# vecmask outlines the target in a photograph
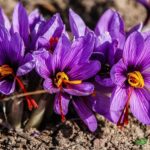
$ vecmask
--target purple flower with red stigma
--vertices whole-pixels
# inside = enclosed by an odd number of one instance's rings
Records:
[[[29,53],[25,55],[25,51],[23,42],[18,33],[13,34],[10,38],[10,36],[6,29],[4,27],[0,26],[0,93],[5,94],[3,95],[8,95],[14,92],[15,91],[16,83],[17,82],[20,87],[25,94],[27,92],[20,78],[21,76],[25,75],[31,71],[35,66],[35,62],[31,54]],[[35,101],[31,97],[27,96],[26,95],[26,99],[28,103],[28,106],[30,110],[34,107],[37,108],[37,105]]]
[[[85,37],[81,37],[77,39],[71,43],[65,35],[62,36],[59,41],[53,53],[54,54],[52,54],[47,51],[37,51],[37,53],[35,53],[36,65],[36,69],[39,75],[43,78],[44,78],[44,83],[43,85],[45,90],[48,90],[51,94],[55,93],[55,96],[54,109],[56,113],[61,115],[62,117],[62,121],[66,120],[65,119],[65,115],[66,115],[68,111],[68,106],[72,95],[73,96],[86,96],[92,94],[94,90],[94,85],[89,82],[85,80],[89,79],[95,75],[100,69],[100,63],[97,61],[89,61],[89,59],[92,53],[94,45],[94,37],[92,33],[88,33]],[[74,104],[76,109],[79,114],[84,113],[84,119],[88,119],[91,115],[88,115],[91,113],[87,113],[88,109],[84,108],[82,100],[80,101],[73,100],[73,104]],[[84,109],[80,111],[79,107]],[[80,114],[81,119],[83,119],[83,116],[82,118]],[[93,130],[89,127],[91,131]],[[96,128],[94,127],[93,131]]]
[[[40,49],[42,47],[46,48],[48,50],[52,51],[54,50],[56,45],[57,45],[58,40],[61,35],[65,30],[64,24],[63,23],[59,14],[56,14],[51,17],[52,18],[46,21],[40,14],[38,10],[35,10],[28,15],[25,9],[21,3],[18,3],[15,8],[14,11],[12,21],[12,27],[8,19],[5,14],[4,15],[2,8],[0,11],[0,24],[6,27],[9,32],[12,34],[13,34],[17,32],[21,37],[23,40],[26,50],[26,52],[32,52],[32,51]]]
[[[21,36],[23,38],[27,51],[32,51],[37,50],[44,47],[45,48],[52,51],[53,50],[54,50],[60,36],[64,29],[64,25],[61,19],[59,14],[55,14],[50,20],[46,21],[39,15],[37,10],[33,12],[28,16],[26,11],[20,2],[16,7],[14,11],[13,18],[13,32],[18,32]],[[24,17],[22,16],[23,14],[24,16]]]
[[[142,34],[138,32],[134,32],[127,38],[123,52],[123,57],[118,63],[114,65],[111,71],[111,76],[113,81],[116,85],[116,87],[112,94],[111,99],[110,111],[112,120],[120,126],[124,126],[123,125],[128,123],[128,110],[130,105],[130,107],[131,111],[136,118],[141,122],[145,124],[150,124],[150,93],[149,89],[150,85],[150,57],[149,52],[150,36],[145,39],[143,38]]]

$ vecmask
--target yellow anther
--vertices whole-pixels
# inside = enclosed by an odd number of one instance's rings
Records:
[[[0,67],[0,78],[3,78],[9,75],[12,75],[13,73],[13,69],[8,65],[3,65],[1,66]]]
[[[56,75],[56,77],[54,81],[55,85],[60,88],[64,82],[65,83],[68,84],[66,83],[71,84],[80,84],[83,82],[80,80],[76,80],[70,81],[69,78],[65,72],[58,72]]]
[[[142,74],[138,71],[133,71],[135,72],[128,73],[128,82],[130,86],[137,88],[143,88],[144,86],[144,80]]]

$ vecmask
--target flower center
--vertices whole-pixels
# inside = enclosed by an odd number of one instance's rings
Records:
[[[76,80],[70,81],[69,78],[65,72],[59,72],[56,74],[56,78],[54,80],[55,85],[59,88],[61,88],[63,83],[66,84],[81,84],[82,82],[82,80]]]
[[[143,77],[139,71],[133,71],[135,72],[128,73],[128,82],[130,86],[137,88],[143,88],[144,86],[144,81]]]
[[[0,67],[0,79],[5,78],[5,77],[13,74],[13,70],[9,65],[5,64],[1,66]]]

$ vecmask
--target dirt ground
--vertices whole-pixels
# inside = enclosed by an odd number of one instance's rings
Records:
[[[90,133],[84,125],[79,118],[73,119],[68,119],[64,124],[58,121],[55,125],[50,123],[46,125],[46,128],[38,130],[32,129],[25,131],[21,129],[16,131],[9,128],[4,124],[0,124],[0,149],[5,150],[101,150],[150,150],[150,127],[141,124],[134,118],[130,116],[129,125],[122,129],[119,129],[118,127],[107,121],[103,117],[97,116],[99,121],[98,123],[99,125],[97,131],[94,133]],[[70,7],[74,9],[77,13],[81,15],[89,27],[93,28],[100,15],[108,8],[113,8],[117,9],[125,20],[126,30],[130,28],[134,25],[144,21],[146,16],[146,12],[144,8],[133,0],[75,0],[22,0],[29,13],[35,8],[39,8],[43,15],[47,18],[56,12],[60,12],[62,17],[64,21],[67,25],[67,29],[69,29],[68,22],[68,8]],[[0,0],[0,5],[11,19],[12,12],[15,5],[18,2],[14,0]],[[142,139],[146,142],[140,143]],[[149,25],[147,25],[146,30],[147,30]]]
[[[90,133],[87,129],[82,123],[79,119],[75,119],[69,120],[64,123],[60,123],[52,126],[50,123],[47,128],[41,131],[35,129],[31,129],[27,131],[19,130],[16,131],[1,127],[0,132],[0,149],[7,150],[63,150],[117,150],[150,150],[150,127],[142,125],[136,120],[130,117],[129,125],[121,129],[117,127],[103,118],[99,116],[99,127],[95,133]],[[142,145],[137,144],[137,140],[142,139],[146,139],[146,143]]]

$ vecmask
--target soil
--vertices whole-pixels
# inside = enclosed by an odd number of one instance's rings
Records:
[[[1,128],[0,137],[0,149],[9,150],[46,150],[101,150],[99,149],[106,150],[150,150],[150,128],[139,123],[137,120],[130,116],[130,120],[128,125],[122,128],[121,129],[106,120],[102,117],[98,116],[99,122],[98,130],[94,133],[90,133],[86,127],[82,124],[81,120],[77,119],[68,120],[64,123],[61,123],[54,125],[49,124],[44,130],[40,131],[35,129],[31,129],[26,131],[21,130],[13,130],[6,128]],[[139,145],[135,142],[139,139],[144,139],[148,141],[143,145]]]
[[[121,129],[115,125],[109,122],[102,117],[97,114],[98,122],[98,128],[95,133],[90,133],[86,127],[79,118],[75,118],[69,119],[64,123],[59,122],[51,124],[52,123],[47,124],[46,128],[38,130],[36,129],[25,130],[21,129],[15,130],[11,129],[8,125],[1,122],[0,120],[0,149],[5,150],[101,150],[150,150],[150,127],[140,124],[134,117],[130,115],[129,121],[128,125]],[[70,7],[74,9],[85,21],[92,29],[94,27],[99,17],[106,9],[111,7],[117,9],[125,20],[126,30],[130,28],[134,25],[144,21],[146,14],[144,7],[137,3],[133,0],[94,0],[75,0],[77,1],[69,0],[38,0],[34,1],[28,0],[22,0],[29,13],[35,8],[39,8],[42,13],[45,17],[49,17],[56,12],[60,12],[63,19],[69,30],[68,21],[68,8]],[[17,1],[13,0],[0,0],[0,4],[8,16],[11,18],[13,9]],[[140,140],[144,138],[147,141],[143,144],[137,143],[137,140]]]

